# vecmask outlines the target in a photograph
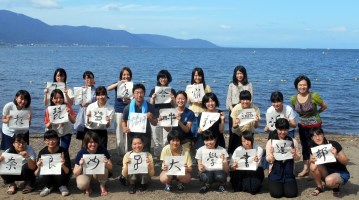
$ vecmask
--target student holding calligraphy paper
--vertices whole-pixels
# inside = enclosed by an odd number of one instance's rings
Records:
[[[320,113],[327,109],[327,105],[318,93],[308,91],[311,87],[311,82],[309,78],[304,75],[300,75],[295,79],[294,84],[295,88],[298,92],[298,94],[291,96],[290,101],[294,110],[298,113],[299,117],[299,121],[298,126],[299,130],[299,134],[302,147],[303,161],[304,166],[302,171],[297,176],[302,177],[309,175],[309,167],[310,149],[309,144],[311,140],[310,136],[312,128],[317,127],[321,127],[322,123],[322,120],[320,116]]]
[[[64,95],[62,91],[59,89],[55,89],[51,92],[50,99],[50,105],[46,110],[45,112],[44,121],[46,128],[49,129],[55,130],[58,134],[60,138],[60,146],[67,150],[69,149],[71,141],[72,135],[71,130],[72,132],[72,126],[71,124],[75,123],[76,117],[76,115],[72,107],[69,103],[65,103],[64,99]],[[52,123],[50,117],[51,119],[50,112],[53,112],[52,111],[50,106],[61,106],[62,105],[66,105],[66,111],[63,111],[68,113],[68,117],[69,121],[64,123],[56,124]]]
[[[128,150],[132,150],[131,146],[132,146],[131,142],[133,137],[136,135],[142,135],[144,142],[144,152],[150,152],[151,144],[151,128],[150,124],[155,125],[157,124],[158,113],[152,105],[145,100],[145,94],[146,90],[144,84],[134,84],[133,89],[133,95],[134,99],[131,100],[130,104],[125,107],[123,112],[122,125],[123,130],[126,135],[127,133],[127,144]],[[146,125],[146,129],[141,132],[133,132],[130,128],[133,124],[130,123],[136,123],[136,120],[131,120],[130,115],[135,116],[136,113],[146,114],[146,119],[145,121]],[[144,124],[136,124],[136,126],[141,126]]]
[[[70,194],[67,186],[69,182],[71,175],[71,163],[69,154],[68,150],[60,146],[59,147],[59,142],[60,138],[55,130],[47,130],[44,135],[44,141],[46,145],[43,149],[39,152],[37,160],[37,169],[34,175],[39,176],[38,181],[39,183],[44,185],[44,188],[40,191],[40,196],[45,196],[49,194],[53,188],[58,188],[62,196],[67,196]],[[58,155],[61,157],[59,161],[61,165],[61,174],[57,175],[41,175],[40,171],[42,167],[48,167],[44,165],[42,155],[47,156],[52,154],[53,156]]]
[[[151,125],[152,131],[152,138],[154,142],[154,155],[156,158],[159,157],[164,144],[163,138],[167,138],[166,137],[168,133],[163,127],[155,126]],[[169,103],[162,103],[156,102],[156,96],[159,95],[155,93],[155,88],[153,88],[150,92],[149,96],[150,98],[150,104],[154,105],[154,106],[158,113],[160,109],[171,108],[175,107],[175,96],[176,92],[172,87],[169,95],[171,100]],[[168,87],[172,80],[172,77],[170,73],[166,70],[160,70],[157,75],[157,87]],[[165,93],[165,90],[160,91]]]
[[[189,109],[191,110],[195,113],[195,117],[196,117],[192,125],[191,130],[194,135],[194,139],[196,140],[197,138],[198,128],[199,124],[198,117],[200,113],[204,110],[202,107],[202,102],[200,101],[196,102],[192,102],[190,97],[192,96],[190,91],[186,89],[186,92],[189,97],[188,99]],[[196,85],[203,84],[204,93],[208,93],[212,91],[210,86],[207,84],[205,82],[204,72],[202,68],[198,67],[196,67],[192,70],[191,83],[192,85]]]
[[[120,80],[107,87],[107,91],[115,90],[115,102],[114,106],[115,112],[114,118],[115,116],[114,124],[115,122],[116,140],[116,146],[119,152],[120,157],[121,157],[126,153],[125,144],[126,140],[125,139],[125,135],[122,128],[121,123],[125,106],[127,106],[131,100],[132,96],[130,97],[129,97],[125,95],[122,97],[118,97],[118,87],[124,84],[132,81],[132,72],[130,68],[128,67],[123,67],[120,72],[119,79]]]
[[[107,149],[100,145],[100,139],[96,133],[91,130],[87,131],[83,140],[83,147],[78,153],[75,159],[75,165],[73,171],[74,176],[76,177],[76,181],[78,189],[85,191],[85,194],[89,196],[92,194],[91,181],[92,179],[100,181],[101,196],[105,196],[108,195],[108,190],[107,192],[106,184],[108,176],[108,172],[112,170],[113,165],[110,159],[110,155]],[[84,174],[85,160],[82,156],[88,154],[100,154],[104,155],[104,160],[100,163],[104,164],[105,169],[104,174]]]
[[[177,111],[178,113],[176,117],[178,121],[178,126],[176,127],[172,127],[172,130],[176,130],[180,133],[181,139],[181,144],[185,149],[186,150],[190,151],[193,141],[193,134],[191,131],[191,127],[195,119],[195,115],[194,112],[186,107],[187,97],[187,93],[181,90],[176,93],[176,98],[175,96],[177,107]],[[170,129],[167,130],[170,131]]]
[[[195,158],[198,160],[199,179],[203,184],[199,192],[203,194],[208,192],[210,187],[214,182],[218,182],[220,184],[217,190],[219,192],[225,192],[225,187],[227,180],[227,176],[229,169],[228,162],[227,158],[229,157],[227,152],[224,147],[218,146],[217,139],[217,135],[210,130],[205,130],[202,134],[203,139],[205,145],[201,147],[197,150]],[[211,168],[209,167],[219,162],[219,168]],[[211,163],[205,162],[212,159]],[[211,150],[215,150],[215,152],[211,152]]]
[[[122,176],[127,178],[126,179],[129,184],[128,193],[132,194],[136,193],[137,188],[141,192],[146,190],[147,186],[155,172],[154,167],[152,155],[148,152],[144,152],[146,156],[145,158],[141,158],[141,163],[144,162],[146,163],[148,167],[148,173],[129,174],[129,168],[134,167],[135,167],[136,163],[134,163],[135,158],[131,158],[131,154],[138,153],[142,153],[144,148],[143,138],[139,135],[135,135],[132,140],[132,151],[127,152],[124,157],[123,160]]]
[[[167,136],[167,140],[169,144],[165,146],[162,150],[160,159],[163,161],[162,166],[162,171],[160,174],[160,182],[166,185],[164,191],[169,192],[173,191],[172,190],[172,182],[173,180],[177,180],[177,190],[180,191],[184,191],[184,184],[185,184],[189,183],[191,179],[192,167],[192,160],[189,151],[185,150],[181,145],[180,139],[181,139],[180,133],[176,130],[171,130]],[[167,173],[172,163],[168,163],[165,161],[167,156],[183,156],[184,158],[184,163],[185,175],[167,175]]]
[[[205,112],[212,113],[219,113],[219,118],[217,118],[214,122],[210,119],[204,121],[207,123],[213,124],[207,129],[212,131],[212,132],[216,137],[216,145],[218,145],[224,148],[226,147],[225,144],[224,136],[223,135],[224,131],[225,119],[225,113],[217,108],[219,107],[219,102],[217,97],[214,93],[210,92],[212,93],[207,93],[203,96],[202,101],[202,107],[206,109],[201,113],[199,115],[199,122],[201,122],[202,118],[205,113]],[[199,126],[198,131],[198,137],[196,145],[197,149],[198,148],[202,147],[204,144],[203,136],[202,135],[203,129],[204,128]]]
[[[241,137],[241,133],[245,131],[249,131],[250,132],[255,133],[255,128],[258,128],[259,126],[260,115],[260,111],[258,107],[254,105],[251,101],[252,97],[250,92],[248,90],[245,90],[241,91],[239,96],[240,100],[240,103],[235,106],[232,110],[231,116],[233,120],[233,124],[232,131],[233,132],[232,136],[229,141],[228,152],[234,152],[234,151],[239,145],[239,144]],[[255,120],[248,123],[240,126],[240,119],[238,118],[239,112],[249,108],[253,108],[255,111]]]
[[[69,87],[67,85],[67,74],[64,68],[57,68],[54,73],[53,78],[53,82],[63,83],[65,84],[64,93],[64,98],[65,102],[71,105],[73,105],[74,95],[73,90]],[[44,99],[43,101],[45,105],[49,105],[48,99],[47,97],[49,92],[50,92],[48,88],[45,88],[44,91]]]
[[[232,79],[232,82],[229,84],[228,89],[226,101],[226,106],[229,111],[229,134],[230,138],[229,141],[234,142],[232,143],[238,144],[240,139],[238,136],[233,133],[232,132],[233,118],[232,120],[231,113],[232,111],[235,106],[240,103],[239,95],[241,91],[246,90],[250,91],[252,98],[253,96],[253,87],[251,83],[249,82],[246,69],[244,66],[239,65],[234,68]],[[232,154],[235,149],[235,146],[234,148],[228,149],[228,153]]]
[[[263,153],[263,149],[261,147],[254,143],[254,134],[248,131],[243,131],[240,142],[240,147],[236,148],[232,156],[230,164],[230,181],[232,185],[234,193],[240,191],[247,192],[252,194],[256,194],[260,191],[264,177],[264,173],[263,169],[260,164]],[[239,165],[238,163],[238,159],[243,159],[244,156],[240,157],[239,153],[245,150],[255,150],[256,152],[254,159],[254,161],[258,167],[256,170],[244,170],[238,169]]]
[[[25,129],[20,129],[16,127],[9,127],[10,120],[14,120],[19,121],[17,116],[14,116],[13,112],[18,112],[22,111],[28,113],[27,116],[22,116],[24,117],[20,119],[21,124],[24,120],[28,121],[29,126],[31,124],[32,112],[30,105],[31,103],[31,97],[28,91],[24,90],[19,90],[16,94],[13,101],[6,104],[5,105],[3,109],[2,115],[2,119],[3,125],[2,123],[1,144],[1,149],[4,150],[8,149],[8,148],[12,147],[13,137],[15,134],[19,133],[23,133],[25,136],[24,140],[25,140],[28,145],[29,143],[29,127],[25,127]]]
[[[74,125],[74,129],[76,130],[76,139],[81,140],[83,140],[85,133],[85,125],[86,121],[85,120],[86,114],[86,110],[89,104],[96,101],[96,98],[95,89],[96,91],[94,75],[91,71],[85,71],[83,74],[83,78],[85,85],[81,87],[84,88],[91,88],[91,103],[83,102],[80,106],[78,113],[76,117],[76,121]]]
[[[346,167],[349,161],[349,159],[344,152],[343,148],[338,142],[326,139],[324,135],[324,131],[320,127],[316,127],[312,129],[311,138],[312,139],[310,147],[316,147],[320,145],[331,144],[333,148],[326,151],[331,151],[335,158],[335,162],[325,163],[319,165],[315,163],[317,159],[312,153],[310,160],[310,174],[314,179],[317,185],[317,187],[310,193],[314,196],[316,196],[323,192],[323,186],[322,179],[325,183],[325,186],[333,189],[333,195],[337,197],[340,195],[340,186],[345,184],[349,181],[350,176],[349,172]]]
[[[12,146],[3,153],[16,154],[21,156],[22,163],[21,174],[19,175],[0,175],[3,179],[5,184],[9,184],[7,191],[7,194],[11,195],[17,193],[17,186],[15,181],[25,181],[25,186],[22,191],[23,195],[32,192],[34,189],[36,178],[34,174],[36,167],[36,154],[31,146],[27,145],[26,138],[25,134],[18,133],[13,136]],[[3,155],[0,155],[0,162],[5,159]]]
[[[104,86],[100,86],[96,88],[96,102],[90,104],[87,108],[85,131],[90,130],[91,130],[97,133],[100,139],[100,143],[99,144],[106,148],[107,148],[108,136],[107,128],[109,128],[110,127],[114,112],[114,110],[113,106],[108,104],[107,100],[108,100],[107,90]]]
[[[270,163],[269,169],[268,182],[268,186],[271,197],[278,198],[284,197],[288,198],[292,198],[297,197],[298,193],[298,189],[296,180],[294,174],[294,161],[298,161],[302,155],[299,150],[298,143],[295,139],[288,136],[288,131],[290,126],[288,120],[283,118],[279,118],[276,122],[276,130],[277,134],[271,139],[267,141],[266,148],[266,160]],[[283,146],[278,144],[273,147],[275,142],[285,142]],[[280,159],[280,156],[287,155],[289,154],[291,158],[284,158]],[[290,151],[287,150],[289,142],[291,143],[290,147]]]

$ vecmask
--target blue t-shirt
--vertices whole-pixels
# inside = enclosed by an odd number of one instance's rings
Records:
[[[181,115],[181,117],[180,121],[186,126],[188,122],[192,122],[193,123],[195,119],[195,115],[193,111],[187,108],[186,107],[184,111]],[[181,134],[181,140],[187,139],[191,139],[193,138],[193,134],[190,129],[190,131],[189,133],[185,133],[180,127],[180,126],[176,127],[173,127],[173,130],[178,130]]]
[[[86,150],[88,149],[81,148],[81,149],[78,153],[75,160],[75,164],[79,165],[79,161],[80,161],[84,154],[91,154]],[[105,148],[101,146],[99,146],[95,154],[104,154],[107,159],[110,159],[110,155],[106,148]]]
[[[123,113],[124,108],[129,104],[124,103],[122,98],[117,98],[117,86],[115,89],[115,101],[114,108],[116,113]]]

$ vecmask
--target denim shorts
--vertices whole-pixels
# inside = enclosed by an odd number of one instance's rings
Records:
[[[327,168],[328,174],[339,173],[342,180],[343,184],[346,184],[348,181],[350,177],[350,176],[349,172],[345,171],[342,171],[337,169]]]

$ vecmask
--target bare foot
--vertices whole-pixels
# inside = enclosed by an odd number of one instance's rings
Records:
[[[101,196],[107,196],[108,194],[108,192],[105,184],[100,184],[101,194]]]

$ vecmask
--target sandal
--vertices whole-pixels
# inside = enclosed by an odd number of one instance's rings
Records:
[[[22,191],[23,194],[25,194],[29,193],[33,191],[33,187],[29,185],[26,185]]]
[[[335,197],[339,197],[340,195],[340,188],[339,187],[337,188],[333,188],[333,196]]]
[[[17,188],[16,184],[12,183],[14,184],[10,184],[8,187],[7,193],[8,195],[12,195],[16,193],[17,189]]]
[[[90,188],[89,188],[85,190],[84,194],[89,197],[90,197],[92,193],[92,189]]]
[[[317,187],[312,191],[311,195],[313,196],[317,196],[324,191],[323,190],[321,187]]]

